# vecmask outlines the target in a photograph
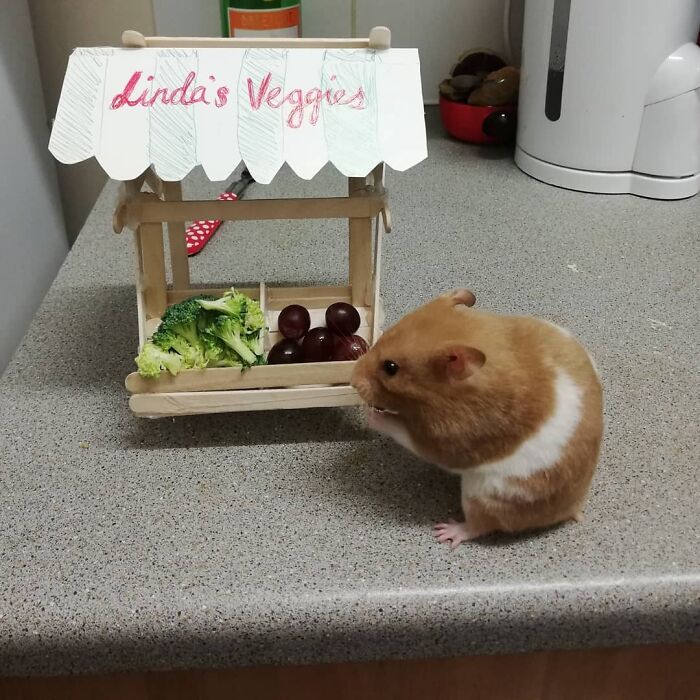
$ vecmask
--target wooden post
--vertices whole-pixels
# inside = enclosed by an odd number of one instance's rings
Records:
[[[165,266],[163,231],[162,224],[156,223],[140,224],[138,232],[142,247],[143,290],[146,320],[160,317],[166,308],[167,298],[167,286]]]
[[[187,289],[190,285],[189,265],[188,260],[185,233],[185,223],[180,221],[167,221],[173,285],[174,289]],[[164,196],[164,201],[182,201],[182,193],[181,182],[163,182]]]
[[[349,283],[351,287],[352,304],[356,306],[365,306],[372,275],[372,219],[367,217],[349,219]],[[366,178],[349,178],[349,196],[357,196],[366,186]]]

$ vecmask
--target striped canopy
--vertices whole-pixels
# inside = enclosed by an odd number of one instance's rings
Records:
[[[135,178],[151,165],[164,181],[181,180],[195,166],[200,164],[211,180],[225,180],[242,160],[257,182],[269,183],[285,161],[301,178],[310,179],[329,161],[346,177],[363,177],[380,161],[401,172],[426,158],[427,152],[418,54],[416,49],[238,49],[234,48],[154,49],[80,48],[71,54],[48,149],[62,163],[76,163],[94,155],[109,176],[122,181]]]

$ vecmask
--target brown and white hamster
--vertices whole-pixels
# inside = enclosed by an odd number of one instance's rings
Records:
[[[461,475],[462,504],[465,522],[438,523],[433,533],[439,542],[450,542],[452,549],[463,542],[494,532],[512,533],[549,526],[572,519],[578,521],[599,456],[603,427],[602,387],[591,357],[569,332],[553,324],[535,318],[498,315],[471,308],[476,301],[472,291],[458,290],[440,297],[413,312],[389,329],[357,364],[351,382],[370,409],[370,426],[432,464]]]

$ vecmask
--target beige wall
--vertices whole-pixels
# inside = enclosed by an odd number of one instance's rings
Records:
[[[221,36],[220,0],[152,0],[155,25],[155,33],[162,36],[210,36],[217,37]]]
[[[55,113],[68,58],[74,47],[82,46],[119,45],[122,31],[126,28],[136,29],[146,34],[153,34],[154,23],[151,0],[118,0],[114,2],[103,0],[29,0],[32,22],[47,114],[50,120]],[[57,164],[59,185],[68,236],[71,241],[76,237],[106,180],[106,175],[93,158],[82,163],[68,166]]]

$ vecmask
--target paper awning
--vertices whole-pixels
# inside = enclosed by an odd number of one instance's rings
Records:
[[[269,183],[285,161],[300,178],[310,179],[329,161],[347,177],[364,177],[380,161],[401,172],[426,158],[427,151],[418,54],[417,49],[238,49],[234,48],[160,49],[77,48],[70,57],[49,145],[50,152],[62,163],[76,163],[94,155],[109,176],[122,181],[135,178],[151,165],[164,181],[181,180],[194,167],[200,164],[211,180],[225,180],[242,160],[258,183]]]

